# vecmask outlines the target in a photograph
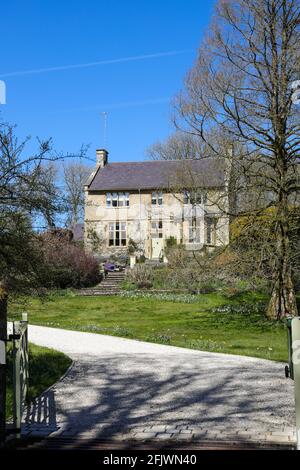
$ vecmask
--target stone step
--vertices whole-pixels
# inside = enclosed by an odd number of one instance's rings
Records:
[[[109,280],[104,280],[106,281],[101,281],[103,282],[98,284],[101,285],[110,285],[108,284],[118,285],[122,282],[124,281],[122,280],[123,281]]]
[[[78,292],[78,295],[85,296],[110,296],[117,295],[121,292],[119,291],[111,291],[113,292],[107,291],[98,291],[96,292]]]
[[[119,286],[112,286],[108,287],[102,286],[100,287],[90,288],[82,289],[79,290],[83,291],[88,291],[93,292],[97,291],[110,290],[121,290]]]
[[[109,277],[118,277],[118,276],[120,277],[125,276],[125,272],[108,272],[107,275]]]
[[[108,272],[107,276],[124,276],[125,274],[125,272]]]
[[[104,281],[100,284],[99,283],[99,287],[100,285],[104,286],[111,286],[109,285],[116,286],[120,286],[121,283],[117,282],[109,281],[111,282],[105,281]]]
[[[121,274],[114,274],[116,275],[112,274],[109,274],[105,277],[108,278],[124,278],[125,276],[124,274],[120,275]]]
[[[111,294],[118,294],[122,291],[121,290],[117,288],[113,289],[108,289],[102,288],[104,289],[82,289],[77,291],[78,294],[81,295],[94,295]]]
[[[97,289],[93,290],[80,290],[80,292],[88,292],[92,293],[105,292],[120,292],[120,289]]]
[[[105,278],[97,286],[89,288],[79,290],[77,295],[92,296],[118,295],[121,291],[121,285],[125,278],[125,272],[109,272]]]
[[[104,286],[104,285],[102,286],[98,286],[94,288],[86,289],[87,290],[92,290],[90,291],[98,290],[102,291],[103,290],[121,290],[121,287],[117,285]]]

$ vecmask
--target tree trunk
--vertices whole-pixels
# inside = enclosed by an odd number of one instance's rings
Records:
[[[275,229],[276,245],[276,257],[274,267],[272,292],[266,314],[268,318],[279,320],[285,317],[292,316],[297,316],[298,312],[292,276],[292,272],[290,258],[289,222],[289,214],[288,201],[285,194],[280,193],[277,209]]]
[[[284,267],[281,273],[276,273],[280,275],[279,276],[273,285],[271,297],[267,310],[267,318],[274,319],[278,320],[290,316],[297,316],[297,307],[295,294],[292,280],[290,272]]]
[[[4,442],[5,438],[6,422],[6,364],[0,364],[0,444]],[[7,329],[7,292],[4,283],[0,282],[0,341],[4,341],[4,346],[6,350]]]

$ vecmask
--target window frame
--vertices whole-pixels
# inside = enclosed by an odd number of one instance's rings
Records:
[[[196,218],[194,218],[189,220],[189,232],[188,243],[191,244],[200,244],[201,242],[201,231],[200,220]],[[193,233],[193,235],[191,238],[191,233]]]
[[[107,192],[106,195],[106,206],[107,208],[128,207],[130,206],[130,193],[128,192]]]
[[[161,191],[155,191],[151,193],[151,205],[154,206],[162,206],[163,204],[163,192]]]
[[[160,238],[158,239],[163,239],[163,222],[160,218],[160,220],[152,220],[151,223],[151,239]]]
[[[115,221],[113,222],[109,222],[108,227],[108,247],[122,248],[127,246],[127,222],[121,221]]]
[[[193,191],[192,192],[185,190],[183,196],[183,204],[185,205],[192,204],[193,206],[198,205],[203,205],[207,203],[207,193],[202,191],[201,192]]]
[[[216,246],[217,230],[217,218],[213,216],[206,216],[204,220],[205,220],[205,242],[207,245]]]

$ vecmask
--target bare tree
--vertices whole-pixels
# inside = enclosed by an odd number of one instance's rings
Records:
[[[73,163],[75,162],[64,165],[64,191],[65,209],[67,217],[66,222],[67,225],[72,227],[79,222],[83,220],[84,206],[84,185],[89,175],[92,171],[90,167],[81,163]]]
[[[39,238],[33,229],[36,224],[49,227],[54,227],[56,213],[62,209],[60,193],[54,179],[54,162],[63,158],[63,155],[57,154],[52,148],[50,139],[43,141],[38,140],[36,154],[25,156],[27,139],[20,143],[16,137],[14,127],[0,122],[0,335],[1,349],[5,344],[7,337],[7,299],[10,291],[23,289],[34,286],[39,280],[38,278],[42,269],[42,253],[39,246]],[[0,443],[5,439],[6,364],[0,364]]]
[[[0,341],[5,345],[7,330],[7,301],[9,288],[14,279],[34,273],[33,251],[30,246],[30,241],[32,232],[30,220],[38,214],[48,215],[54,212],[56,208],[56,189],[50,185],[43,168],[42,162],[51,158],[51,141],[39,142],[39,148],[36,156],[31,156],[27,158],[21,158],[26,142],[19,144],[14,135],[14,127],[0,123],[0,274]],[[6,389],[5,385],[6,368],[5,364],[0,364],[0,443],[5,438],[5,397]]]
[[[211,139],[211,134],[224,136],[242,150],[240,172],[243,190],[261,195],[257,215],[272,206],[273,223],[269,225],[274,238],[274,250],[271,261],[272,267],[272,292],[267,314],[271,319],[298,314],[292,277],[292,258],[290,220],[290,206],[298,203],[300,184],[299,171],[300,121],[299,107],[293,102],[293,83],[299,77],[300,5],[298,0],[218,0],[213,19],[199,52],[197,62],[187,76],[184,90],[177,98],[177,125],[203,140],[214,155],[223,158],[226,153],[215,140]]]
[[[205,154],[205,143],[201,140],[193,135],[178,131],[178,132],[171,136],[164,142],[159,141],[154,144],[147,149],[147,153],[149,157],[154,160],[173,160],[196,159],[202,158]]]

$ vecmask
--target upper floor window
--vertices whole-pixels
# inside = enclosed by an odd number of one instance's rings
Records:
[[[159,221],[155,221],[151,223],[151,237],[154,238],[163,238],[163,224],[161,220]]]
[[[206,244],[211,245],[215,245],[216,243],[217,219],[213,217],[205,217],[206,238]]]
[[[193,204],[191,205],[206,204],[207,202],[207,197],[206,193],[201,192],[197,191],[185,191],[183,196],[183,200],[184,204]]]
[[[106,207],[124,207],[129,206],[129,193],[125,192],[116,192],[114,193],[106,193]]]
[[[163,203],[163,193],[161,192],[153,192],[151,202],[152,200],[152,205],[162,205]]]
[[[109,246],[126,246],[127,242],[126,222],[114,222],[109,224]]]

